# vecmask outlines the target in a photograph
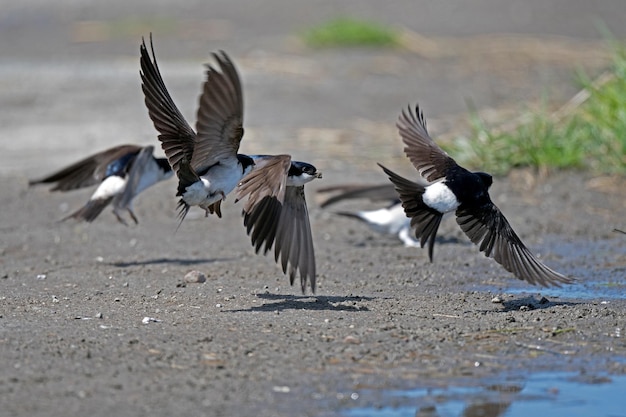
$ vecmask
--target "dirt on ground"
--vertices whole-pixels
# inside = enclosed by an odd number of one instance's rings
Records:
[[[298,285],[291,286],[271,257],[255,254],[243,227],[239,206],[228,198],[222,220],[194,209],[176,232],[176,182],[172,179],[145,191],[135,202],[139,225],[124,226],[107,209],[93,224],[57,221],[88,200],[91,190],[62,194],[28,186],[28,178],[39,177],[98,150],[121,143],[159,144],[144,107],[138,76],[139,36],[70,41],[60,59],[27,55],[23,48],[7,47],[10,59],[2,62],[1,121],[5,129],[0,181],[0,365],[0,414],[10,416],[109,415],[334,416],[355,406],[388,404],[388,399],[358,393],[416,386],[443,386],[456,380],[475,385],[494,375],[529,373],[542,370],[626,374],[626,287],[626,236],[612,230],[625,229],[626,193],[623,178],[580,172],[538,173],[521,169],[495,181],[490,194],[524,242],[551,267],[580,281],[555,293],[519,281],[471,244],[451,218],[443,222],[431,264],[425,250],[403,247],[396,238],[376,234],[362,224],[320,208],[316,188],[341,183],[381,183],[386,179],[375,163],[381,162],[410,178],[417,174],[404,156],[394,124],[398,113],[409,103],[422,103],[433,136],[466,129],[466,99],[472,100],[485,117],[504,122],[526,101],[533,106],[549,89],[555,110],[578,90],[571,76],[578,65],[597,75],[607,67],[608,55],[598,38],[564,39],[554,36],[489,37],[495,47],[481,50],[487,40],[474,33],[431,33],[431,42],[400,50],[312,51],[282,33],[268,33],[242,46],[231,25],[222,39],[187,40],[182,32],[162,34],[148,25],[143,34],[154,33],[155,49],[168,88],[192,124],[206,57],[225,43],[241,71],[246,99],[246,131],[241,152],[290,153],[319,167],[325,176],[306,187],[318,269],[317,292],[302,294]],[[68,15],[23,10],[28,22],[95,21],[88,11],[67,2]],[[370,202],[348,202],[341,209],[375,207]],[[190,270],[205,274],[205,283],[184,278]],[[218,1],[215,8],[236,21],[228,6]]]

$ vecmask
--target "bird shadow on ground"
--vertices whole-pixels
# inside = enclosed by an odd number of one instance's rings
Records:
[[[111,262],[108,264],[117,267],[126,267],[159,264],[175,264],[184,266],[208,263],[235,261],[238,258],[195,258],[191,259],[187,258],[171,258],[161,257],[163,258],[158,258],[124,262]]]
[[[503,308],[500,312],[506,312],[524,310],[528,311],[533,310],[539,310],[552,308],[556,306],[571,306],[581,304],[577,302],[565,301],[552,301],[542,296],[539,300],[533,296],[525,296],[525,297],[504,301],[502,303]]]
[[[342,311],[352,311],[356,312],[369,311],[368,307],[357,305],[362,301],[370,301],[374,297],[350,296],[313,296],[301,295],[303,296],[264,293],[255,295],[259,298],[267,300],[279,300],[281,301],[270,303],[265,303],[259,306],[256,306],[245,309],[225,310],[225,312],[280,312],[286,310],[319,310]]]

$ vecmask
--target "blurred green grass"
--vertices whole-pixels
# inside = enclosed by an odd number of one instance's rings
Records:
[[[375,22],[356,19],[349,17],[338,17],[304,31],[302,36],[306,44],[313,47],[334,47],[359,46],[380,47],[393,46],[398,43],[398,33],[393,29],[381,24]]]
[[[583,71],[578,72],[578,81],[582,89],[578,96],[558,113],[551,113],[545,105],[536,111],[525,110],[520,123],[511,129],[501,129],[489,126],[473,111],[470,117],[472,136],[458,138],[446,147],[448,152],[454,155],[458,162],[471,167],[484,169],[498,175],[502,175],[517,167],[531,167],[543,171],[563,169],[582,169],[605,174],[626,174],[626,46],[612,42],[612,64],[609,71],[594,81]]]

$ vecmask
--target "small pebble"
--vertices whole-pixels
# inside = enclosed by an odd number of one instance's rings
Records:
[[[503,303],[503,301],[501,297],[500,296],[496,296],[490,300],[492,301],[490,302],[495,303]]]
[[[142,323],[145,324],[147,324],[153,322],[157,323],[163,321],[155,318],[149,317],[145,317],[142,319]]]
[[[44,280],[48,277],[47,276],[46,274],[38,274],[36,277],[36,279],[40,280]]]
[[[350,336],[346,336],[343,340],[344,343],[351,344],[360,344],[361,342],[359,338],[355,337],[356,336],[348,335]]]
[[[188,272],[184,277],[183,280],[186,283],[202,283],[206,282],[206,275],[199,271],[195,270]]]

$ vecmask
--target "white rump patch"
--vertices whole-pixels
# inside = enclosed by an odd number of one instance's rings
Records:
[[[100,184],[91,197],[90,200],[97,200],[110,198],[122,193],[125,188],[127,179],[114,175],[108,177]]]
[[[423,202],[428,206],[442,213],[450,212],[456,210],[460,205],[452,191],[447,186],[443,180],[426,187],[423,197]]]

